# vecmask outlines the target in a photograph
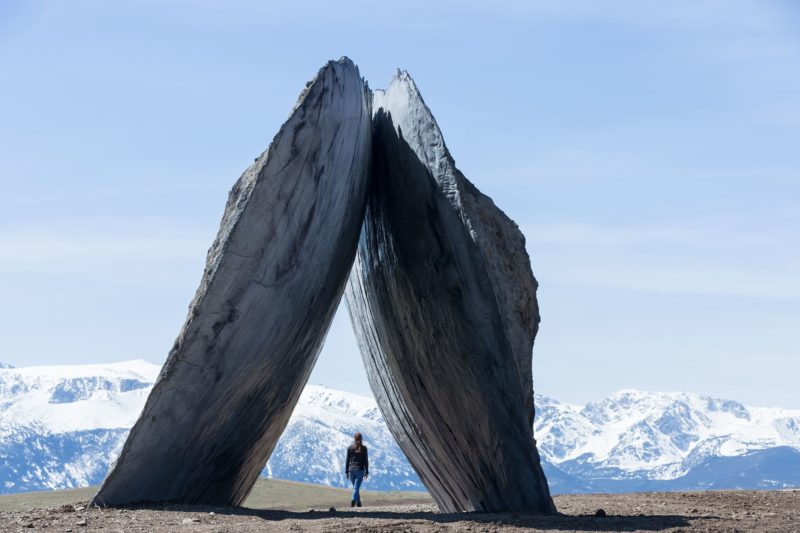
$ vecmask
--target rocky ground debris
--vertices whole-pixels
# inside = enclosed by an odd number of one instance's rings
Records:
[[[530,515],[525,513],[455,514],[439,513],[434,504],[412,504],[376,507],[344,508],[332,512],[329,508],[299,512],[242,508],[172,505],[116,509],[87,508],[77,512],[86,502],[47,508],[0,512],[0,531],[25,532],[41,530],[73,533],[81,531],[170,532],[218,532],[293,531],[380,532],[387,531],[496,533],[527,531],[663,531],[670,532],[713,531],[800,532],[800,490],[783,491],[717,491],[685,493],[602,494],[564,495],[554,498],[560,514],[555,516]],[[601,508],[606,516],[597,516]]]

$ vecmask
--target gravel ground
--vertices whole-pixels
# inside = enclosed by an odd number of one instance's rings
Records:
[[[214,532],[307,531],[366,532],[397,531],[442,532],[447,531],[486,532],[535,531],[729,531],[800,532],[800,490],[790,491],[719,491],[684,493],[655,493],[610,495],[602,494],[561,496],[554,498],[561,514],[554,516],[540,516],[512,513],[459,515],[438,513],[433,504],[409,504],[355,509],[291,511],[185,506],[165,506],[119,509],[86,508],[86,502],[48,508],[0,512],[0,530],[25,532],[41,530],[77,533],[85,531],[130,532]],[[606,516],[596,516],[601,508]]]

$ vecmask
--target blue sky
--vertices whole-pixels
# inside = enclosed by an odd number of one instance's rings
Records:
[[[567,401],[584,403],[621,388],[692,391],[737,399],[750,404],[800,408],[797,380],[800,375],[800,53],[800,5],[789,1],[638,1],[348,2],[194,2],[177,0],[128,2],[47,2],[6,0],[0,4],[0,339],[0,361],[20,365],[115,361],[134,358],[162,362],[184,319],[232,183],[272,139],[305,83],[327,59],[350,55],[374,88],[386,85],[396,67],[409,69],[437,118],[460,169],[519,223],[526,235],[539,288],[543,319],[533,356],[536,391]],[[311,381],[357,392],[369,392],[346,313],[335,320]]]

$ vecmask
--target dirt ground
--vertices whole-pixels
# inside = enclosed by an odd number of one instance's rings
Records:
[[[29,510],[0,511],[0,530],[26,532],[40,530],[77,533],[85,531],[130,532],[214,532],[305,531],[367,532],[400,531],[441,532],[448,531],[485,532],[550,531],[709,531],[729,531],[800,532],[800,490],[790,491],[721,491],[682,493],[657,493],[610,495],[601,494],[559,496],[554,499],[561,514],[554,516],[538,516],[515,513],[458,515],[438,513],[434,504],[426,503],[364,507],[360,509],[345,507],[332,511],[325,509],[299,511],[179,506],[115,509],[87,508],[86,502]],[[600,508],[607,516],[596,516]]]

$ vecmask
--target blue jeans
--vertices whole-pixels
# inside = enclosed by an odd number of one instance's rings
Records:
[[[361,503],[359,490],[364,478],[364,470],[352,470],[349,472],[349,476],[350,482],[354,485],[353,494],[351,499],[360,505]]]

